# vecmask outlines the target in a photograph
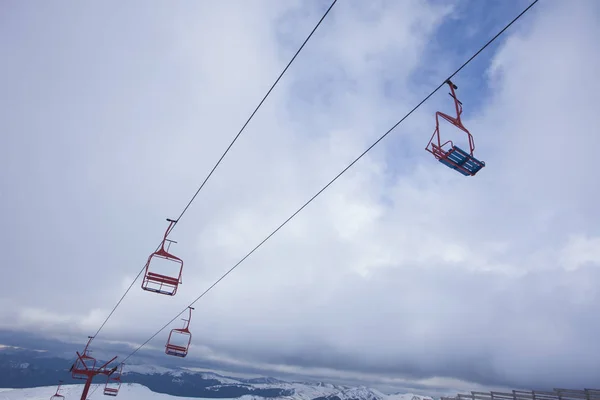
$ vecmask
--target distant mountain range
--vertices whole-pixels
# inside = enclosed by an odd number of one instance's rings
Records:
[[[173,398],[167,394],[157,393],[144,386],[139,384],[128,383],[122,385],[117,399],[120,398],[130,400],[169,400]],[[4,400],[19,400],[46,399],[54,394],[56,387],[43,387],[19,389],[8,390],[0,389],[0,397]],[[346,394],[350,397],[344,397],[344,394],[340,394],[342,397],[336,395],[332,397],[323,397],[332,399],[337,398],[342,400],[359,399],[363,399],[382,400],[388,398],[395,400],[420,400],[424,398],[410,395],[393,395],[386,397],[381,397],[386,395],[374,393],[364,388],[349,389]],[[65,396],[65,400],[77,400],[81,394],[82,385],[66,385],[61,388],[61,394]],[[96,390],[92,389],[88,398],[90,400],[105,400],[106,398],[102,392],[102,386]],[[245,395],[240,400],[261,400],[261,397]],[[287,399],[304,398],[298,392],[298,396],[285,397]]]
[[[230,399],[243,397],[248,400],[248,396],[257,399],[265,399],[284,398],[290,400],[427,400],[432,398],[407,394],[396,394],[388,395],[371,388],[329,384],[321,382],[289,382],[269,377],[247,379],[220,375],[212,372],[191,370],[180,368],[169,368],[147,365],[127,365],[123,372],[122,380],[125,388],[128,384],[140,384],[153,392],[183,397]],[[70,364],[67,360],[31,350],[4,349],[0,349],[0,388],[28,388],[54,386],[61,380],[67,384],[82,384],[82,381],[72,379],[68,371]],[[95,383],[105,382],[99,377]]]

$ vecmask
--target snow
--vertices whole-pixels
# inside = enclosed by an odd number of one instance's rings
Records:
[[[311,400],[318,397],[336,396],[343,400],[359,399],[364,400],[432,400],[431,397],[421,396],[410,394],[397,394],[387,395],[377,390],[362,386],[353,388],[319,383],[315,384],[295,382],[297,383],[263,384],[255,384],[250,386],[257,388],[276,388],[293,390],[293,395],[278,398],[284,400]],[[141,384],[129,383],[124,383],[121,387],[118,398],[126,400],[160,400],[183,399],[187,398],[160,393],[156,393]],[[43,387],[20,389],[0,389],[0,400],[48,400],[56,392],[56,386]],[[60,394],[64,395],[66,400],[79,400],[84,385],[66,385],[61,387]],[[93,385],[88,396],[88,400],[104,400],[108,399],[103,394],[104,384],[100,385]],[[259,396],[245,395],[234,399],[237,400],[268,400]],[[228,380],[242,385],[242,382],[222,377],[216,374],[206,373],[208,377]],[[161,370],[159,368],[153,367],[145,370],[154,371]],[[168,370],[170,372],[181,373],[181,371]],[[221,398],[217,400],[235,400],[233,399]]]
[[[337,396],[342,400],[358,399],[365,400],[432,400],[432,397],[421,396],[410,394],[401,394],[387,395],[375,389],[369,388],[363,386],[357,387],[351,387],[320,383],[316,384],[304,383],[288,383],[290,384],[267,385],[252,385],[255,387],[259,387],[263,388],[274,387],[285,389],[294,389],[294,395],[286,397],[289,399],[310,400],[319,397]]]
[[[227,378],[217,374],[209,372],[201,372],[200,374],[203,379],[209,379],[216,380],[222,383],[223,384],[242,384],[243,382],[231,378]],[[186,372],[198,374],[200,372],[192,371],[194,370],[189,370]]]
[[[411,394],[402,394],[386,395],[376,390],[364,387],[352,388],[340,391],[328,386],[309,385],[300,383],[281,384],[278,387],[295,389],[295,395],[283,397],[282,399],[308,399],[335,394],[343,400],[353,398],[380,400],[431,400],[431,397],[419,396]],[[43,387],[20,389],[0,389],[0,400],[47,400],[56,392],[56,386]],[[186,398],[153,392],[143,385],[126,383],[122,385],[117,398],[128,400],[161,400],[182,399]],[[61,387],[60,394],[64,395],[66,400],[79,400],[84,385],[66,385]],[[93,385],[90,391],[89,400],[105,400],[108,398],[102,394],[104,385]],[[266,400],[262,397],[246,395],[235,399],[240,400]],[[218,400],[234,400],[222,398]]]
[[[167,400],[176,399],[180,400],[187,398],[153,392],[145,386],[138,384],[123,384],[116,399],[131,400]],[[50,387],[43,387],[20,389],[0,389],[0,400],[47,400],[55,394],[56,386]],[[61,387],[60,394],[64,396],[66,400],[79,400],[81,396],[83,385],[66,385]],[[103,391],[104,385],[93,385],[88,396],[88,400],[105,400],[111,397],[103,396]],[[237,400],[266,400],[260,397],[247,395],[235,399]],[[217,400],[232,400],[234,399],[221,398]]]
[[[332,386],[334,385],[320,385],[300,383],[282,383],[284,384],[271,385],[267,384],[259,385],[253,385],[254,387],[261,388],[271,388],[275,387],[283,389],[294,389],[294,396],[289,396],[296,399],[305,400],[311,400],[317,397],[322,397],[337,393],[340,391]]]
[[[43,387],[20,389],[0,389],[0,400],[47,400],[55,394],[56,386],[50,387]],[[147,387],[137,384],[123,384],[119,392],[118,398],[130,400],[158,400],[181,399],[175,396],[152,392]],[[79,400],[82,392],[83,385],[66,385],[61,387],[60,394],[65,396],[65,400]],[[105,400],[109,397],[103,395],[103,391],[104,385],[93,385],[90,391],[89,400]]]
[[[0,344],[0,350],[4,350],[6,349],[11,350],[9,349],[16,350],[26,350],[33,351],[41,353],[43,353],[47,352],[47,350],[31,349],[24,348],[15,346],[7,345]]]
[[[56,386],[51,387],[43,387],[20,389],[0,389],[0,400],[47,400],[56,393]],[[153,392],[143,385],[135,384],[123,384],[119,392],[118,398],[129,400],[165,400],[174,399],[178,397]],[[61,387],[60,394],[64,396],[66,400],[78,400],[81,396],[83,385],[66,385]],[[89,400],[105,400],[109,397],[103,395],[103,391],[104,385],[93,385],[90,391]],[[99,387],[95,392],[96,387]]]
[[[204,379],[210,379],[219,381],[222,384],[243,384],[243,382],[235,379],[225,377],[212,372],[202,371],[198,371],[194,369],[181,368],[176,369],[168,368],[152,365],[127,365],[123,370],[123,375],[127,375],[129,373],[136,373],[149,375],[156,374],[168,374],[175,377],[181,377],[185,373],[200,375]]]
[[[432,397],[412,394],[413,393],[403,394],[398,393],[396,394],[388,395],[386,400],[433,400]]]

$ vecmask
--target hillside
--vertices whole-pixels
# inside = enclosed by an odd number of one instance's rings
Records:
[[[332,385],[310,385],[298,383],[288,383],[288,389],[293,390],[293,394],[280,398],[288,400],[321,399],[338,400],[431,400],[430,397],[417,396],[410,394],[404,394],[386,395],[375,390],[363,387],[355,388],[336,388]],[[140,384],[123,384],[117,398],[124,400],[159,400],[184,399],[187,397],[180,397],[167,394],[154,392]],[[56,386],[15,389],[0,389],[0,400],[48,400],[55,392]],[[66,385],[61,388],[61,394],[68,400],[76,400],[80,398],[83,385]],[[102,394],[103,385],[94,385],[90,391],[89,400],[104,400],[108,398]],[[236,399],[245,400],[263,400],[264,398],[259,396],[245,395]]]
[[[132,396],[140,391],[150,391],[155,394],[175,396],[182,398],[245,399],[339,400],[425,400],[422,396],[400,394],[388,395],[371,388],[346,386],[320,382],[303,382],[285,381],[271,377],[245,378],[226,376],[200,369],[170,368],[153,365],[127,365],[122,376],[124,392],[132,391]],[[25,399],[38,394],[38,388],[44,393],[43,397],[48,400],[53,393],[59,380],[63,380],[66,393],[76,392],[80,394],[82,381],[72,379],[68,369],[71,361],[38,352],[37,351],[0,351],[0,388],[25,389]],[[8,392],[17,396],[19,392],[5,391],[0,396],[0,400],[5,400]],[[105,378],[99,377],[94,382],[99,384],[105,382]],[[103,393],[100,388],[96,393]]]

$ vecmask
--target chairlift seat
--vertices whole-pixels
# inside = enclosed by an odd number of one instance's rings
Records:
[[[110,388],[105,388],[104,391],[104,395],[111,396],[117,396],[119,390],[118,389]]]
[[[189,326],[191,319],[193,307],[189,306],[188,305],[189,315],[188,319],[183,319],[184,323],[184,327],[172,329],[168,337],[167,342],[165,346],[165,353],[168,355],[180,357],[185,357],[187,354],[191,343],[192,335],[189,330]],[[176,337],[187,337],[187,344],[184,346],[173,343],[172,340],[174,333]]]
[[[180,346],[171,344],[167,344],[165,354],[180,357],[185,357],[187,354],[188,348],[184,346]]]
[[[186,357],[191,341],[191,334],[187,328],[180,329],[173,329],[169,335],[166,346],[165,351],[166,355],[171,355],[179,357]],[[181,336],[188,336],[188,342],[186,346],[177,345],[171,342],[173,334]]]
[[[113,373],[107,376],[107,381],[106,381],[103,393],[105,395],[114,397],[118,395],[119,390],[121,386],[121,379],[123,364],[121,363],[114,371]]]
[[[444,156],[439,159],[440,162],[452,169],[454,169],[465,176],[473,176],[485,166],[485,162],[479,160],[469,154],[457,146],[454,145]]]
[[[144,290],[160,294],[168,295],[172,296],[176,294],[178,285],[182,283],[181,278],[183,266],[183,261],[179,258],[168,252],[168,248],[165,250],[165,244],[170,229],[175,222],[172,220],[168,220],[170,224],[166,231],[160,248],[149,256],[145,268],[145,273],[143,278],[141,287]],[[165,275],[150,271],[151,264],[153,259],[163,259],[178,265],[175,268],[176,273],[172,275]],[[172,241],[168,240],[170,244]]]
[[[143,289],[151,292],[168,295],[174,295],[177,289],[179,283],[179,279],[175,277],[171,277],[156,273],[148,272],[144,278],[142,285]]]
[[[147,280],[168,285],[172,285],[177,286],[177,285],[179,281],[177,278],[164,275],[152,272],[149,272],[147,276]]]
[[[147,271],[143,279],[142,286],[143,289],[151,292],[168,295],[173,295],[176,293],[178,286],[181,282],[181,273],[183,266],[183,261],[177,257],[161,249],[151,255],[148,260],[146,270]],[[179,271],[176,276],[169,276],[149,271],[150,264],[153,258],[159,258],[169,260],[179,265],[175,268]]]

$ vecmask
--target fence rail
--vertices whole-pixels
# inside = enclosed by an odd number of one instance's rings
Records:
[[[600,400],[600,389],[585,389],[581,390],[575,389],[554,388],[552,392],[546,391],[535,391],[513,390],[510,392],[481,392],[473,391],[469,394],[458,394],[453,397],[441,397],[440,400]]]

